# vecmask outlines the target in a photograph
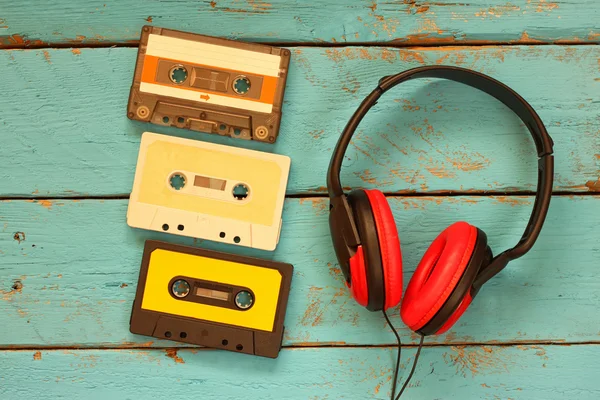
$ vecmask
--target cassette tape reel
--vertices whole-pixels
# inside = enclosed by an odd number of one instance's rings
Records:
[[[278,135],[281,117],[281,111],[290,57],[289,50],[263,45],[247,43],[149,26],[145,26],[142,30],[136,66],[128,104],[128,117],[131,119],[250,140],[250,139],[274,143]]]
[[[146,229],[273,251],[279,240],[282,213],[291,160],[286,156],[145,132],[142,137],[133,186],[127,213],[127,223],[132,227]]]
[[[289,264],[234,255],[154,241],[146,241],[137,289],[130,321],[130,329],[132,333],[266,357],[276,358],[281,348],[284,329],[284,320],[291,283],[293,266]]]

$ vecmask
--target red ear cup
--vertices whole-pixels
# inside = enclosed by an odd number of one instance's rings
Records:
[[[468,308],[472,301],[472,297],[469,291],[463,299],[461,303],[454,313],[450,317],[446,322],[435,334],[439,335],[444,333],[447,331],[455,324]]]
[[[401,300],[403,284],[402,279],[402,261],[400,243],[399,237],[393,215],[388,202],[383,193],[378,190],[364,190],[372,207],[376,227],[383,269],[385,293],[385,309],[396,306]]]
[[[477,228],[465,222],[457,222],[446,229],[434,240],[424,255],[408,285],[401,308],[401,316],[404,323],[414,331],[420,331],[436,314],[445,304],[465,272],[476,246],[477,237],[479,232]],[[447,321],[442,328],[448,329],[459,318],[471,302],[464,298],[461,305]],[[448,327],[444,326],[454,320]],[[487,245],[486,240],[483,249]]]
[[[353,295],[359,304],[364,305],[369,311],[378,311],[384,308],[384,300],[385,294],[383,269],[381,259],[377,230],[372,207],[365,191],[360,189],[351,192],[347,197],[359,235],[361,244],[358,248],[356,253],[350,258],[350,268],[351,272],[350,287]],[[353,286],[358,283],[357,287]]]
[[[366,278],[364,254],[362,245],[358,247],[358,248],[356,253],[350,259],[351,286],[347,284],[353,297],[361,306],[366,307],[368,303],[368,291]]]

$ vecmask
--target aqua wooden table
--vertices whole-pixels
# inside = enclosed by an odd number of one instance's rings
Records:
[[[324,176],[333,145],[350,115],[381,76],[424,64],[460,65],[486,73],[518,90],[540,114],[555,142],[556,168],[554,193],[546,225],[534,249],[486,285],[464,318],[446,335],[428,338],[407,399],[600,399],[600,116],[600,4],[595,1],[498,0],[448,1],[331,1],[314,3],[294,0],[136,1],[2,1],[0,10],[0,398],[199,399],[389,399],[395,339],[380,313],[368,313],[349,297],[330,244]],[[406,283],[430,241],[452,221],[465,219],[486,231],[496,252],[516,243],[531,209],[536,180],[534,145],[524,126],[504,106],[485,95],[448,81],[413,82],[389,93],[363,122],[348,151],[342,178],[347,187],[381,188],[389,197],[401,235]],[[275,252],[264,252],[130,229],[125,218],[141,133],[146,130],[290,155],[292,164],[280,244]],[[293,51],[281,133],[276,145],[252,143],[129,121],[125,114],[140,29],[145,24],[285,46]],[[151,238],[294,263],[295,271],[286,321],[285,347],[277,360],[196,348],[129,334],[128,324],[144,240]],[[418,343],[394,310],[392,320],[405,341],[401,374],[406,377]]]

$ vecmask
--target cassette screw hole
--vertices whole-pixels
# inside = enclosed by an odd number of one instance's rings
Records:
[[[163,223],[162,228],[164,231],[168,231],[169,227],[169,226],[168,224],[164,224]]]
[[[164,116],[163,119],[162,119],[165,124],[168,123],[169,123],[169,118],[168,116]]]
[[[235,301],[236,306],[241,309],[244,310],[248,309],[252,306],[253,302],[254,299],[252,293],[248,292],[250,291],[243,290],[236,294]]]
[[[222,345],[226,346],[228,345],[228,341],[227,339],[223,339],[222,341]]]
[[[187,337],[187,333],[185,332],[181,332],[180,334],[180,338],[185,339]]]
[[[183,123],[185,122],[185,119],[182,117],[178,117],[178,123],[182,124]]]
[[[224,130],[228,127],[224,124],[220,124],[219,128],[220,130]]]
[[[183,231],[184,229],[184,225],[179,224],[177,228],[179,231]]]
[[[170,78],[174,83],[179,84],[183,83],[187,78],[188,74],[186,69],[184,67],[180,66],[180,67],[173,68],[171,71]]]
[[[173,283],[171,289],[174,296],[178,298],[183,298],[187,296],[190,292],[190,286],[188,282],[182,279],[179,279],[174,282]]]
[[[243,345],[239,344],[235,346],[237,347],[236,348],[238,351],[242,351],[243,349]]]
[[[219,238],[225,238],[226,236],[225,232],[220,232],[219,236],[221,237]]]
[[[245,184],[237,184],[233,189],[233,196],[238,200],[243,200],[248,197],[249,189]]]
[[[239,136],[241,134],[241,130],[237,128],[235,128],[234,131],[234,135]]]
[[[237,243],[239,243],[241,240],[239,236],[235,236],[234,238],[234,242]]]
[[[164,334],[166,338],[170,338],[172,334],[171,333],[170,331],[166,331],[165,334]]]
[[[248,93],[248,92],[250,88],[250,81],[247,77],[241,76],[235,79],[233,83],[233,88],[235,92],[242,95]]]
[[[169,181],[172,188],[176,190],[180,190],[184,187],[186,183],[186,179],[185,176],[179,173],[174,173],[171,177]]]

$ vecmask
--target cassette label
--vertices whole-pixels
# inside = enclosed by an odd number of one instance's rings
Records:
[[[141,41],[128,109],[129,118],[241,138],[274,142],[278,134],[282,103],[290,55],[289,51],[269,46],[245,43],[153,27],[143,27]]]
[[[281,217],[290,166],[290,157],[178,138],[146,132],[142,136],[136,172],[127,215],[128,224],[133,227],[142,228],[274,251],[279,239]]]
[[[145,247],[130,325],[130,329],[134,333],[269,357],[276,357],[281,347],[283,324],[291,282],[293,267],[289,264],[233,255],[154,241],[147,241]]]

